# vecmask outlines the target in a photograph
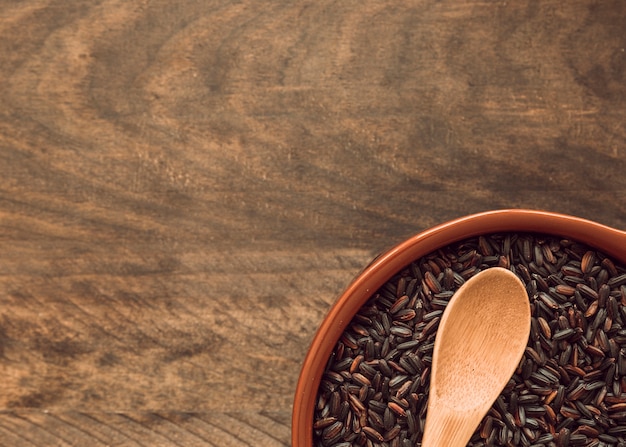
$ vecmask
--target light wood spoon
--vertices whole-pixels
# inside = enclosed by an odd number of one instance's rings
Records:
[[[422,447],[459,447],[466,446],[474,432],[512,376],[522,357],[529,338],[530,326],[530,304],[524,285],[511,271],[501,268],[490,268],[477,274],[461,286],[451,299],[441,319],[435,340],[431,373],[429,397]]]

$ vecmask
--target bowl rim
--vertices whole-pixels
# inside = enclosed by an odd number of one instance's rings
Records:
[[[608,226],[589,220],[569,215],[546,211],[525,209],[500,209],[463,216],[429,228],[405,240],[378,256],[357,275],[332,305],[315,333],[303,362],[296,386],[292,411],[292,447],[312,447],[312,425],[315,401],[322,374],[334,346],[358,309],[392,276],[411,262],[449,244],[468,238],[486,234],[502,232],[532,232],[559,236],[583,242],[626,264],[626,252],[615,240],[626,240],[626,233]]]

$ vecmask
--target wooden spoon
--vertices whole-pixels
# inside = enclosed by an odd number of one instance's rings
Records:
[[[441,318],[434,346],[428,407],[422,447],[456,447],[466,446],[474,432],[512,376],[522,357],[529,338],[530,326],[530,304],[524,285],[511,271],[501,268],[489,268],[472,277],[454,294]]]

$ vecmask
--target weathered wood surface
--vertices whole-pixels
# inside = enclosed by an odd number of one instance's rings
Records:
[[[431,225],[472,212],[505,207],[537,208],[575,214],[626,230],[626,2],[577,0],[501,2],[452,1],[290,1],[0,0],[0,446],[289,446],[292,393],[310,339],[334,299],[375,253]]]

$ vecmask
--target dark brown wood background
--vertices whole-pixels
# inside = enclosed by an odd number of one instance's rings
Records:
[[[289,446],[291,403],[300,365],[317,326],[336,297],[374,254],[428,227],[465,214],[496,208],[525,207],[573,214],[626,230],[626,2],[621,0],[435,1],[182,0],[0,0],[0,446]]]

